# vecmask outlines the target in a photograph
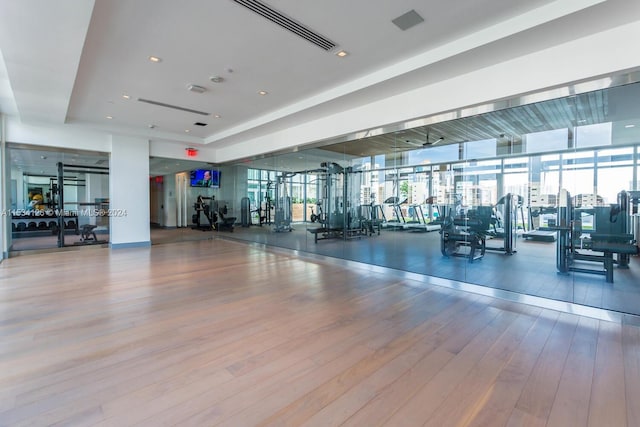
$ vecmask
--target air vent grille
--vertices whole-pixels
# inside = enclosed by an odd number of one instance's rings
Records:
[[[207,123],[199,122],[195,122],[194,125],[196,126],[200,126],[202,127],[207,126]]]
[[[237,3],[245,7],[304,39],[327,51],[334,49],[337,45],[333,42],[325,37],[316,33],[308,28],[257,0],[233,0]]]
[[[196,114],[207,116],[209,115],[209,113],[196,110],[183,107],[177,106],[156,101],[140,98],[136,99],[140,102],[142,102],[154,105],[173,109]]]

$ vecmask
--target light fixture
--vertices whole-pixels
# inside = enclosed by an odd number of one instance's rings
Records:
[[[259,93],[259,95],[263,96],[268,94],[268,92],[263,90],[261,90],[257,93]]]
[[[220,114],[216,114],[215,113],[214,118],[221,118],[221,115]]]
[[[220,76],[211,76],[210,79],[211,82],[216,83],[220,83],[224,81],[224,78]]]
[[[150,56],[148,57],[149,61],[156,63],[158,63],[162,61],[161,58],[154,56]]]
[[[195,148],[189,147],[185,149],[187,157],[196,157],[198,152],[199,151]]]
[[[629,124],[624,126],[626,127],[624,128],[634,128],[635,126],[635,124]]]
[[[189,133],[191,131],[189,129],[185,129],[185,133]]]
[[[129,100],[130,98],[130,96],[126,94],[124,94],[123,93],[122,98]]]
[[[346,57],[348,54],[349,53],[343,50],[340,51],[335,54],[339,57]]]
[[[109,119],[109,120],[113,119],[113,117],[109,115],[105,117],[107,118],[105,119]]]

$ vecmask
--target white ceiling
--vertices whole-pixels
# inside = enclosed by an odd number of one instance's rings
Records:
[[[25,123],[51,123],[85,127],[109,132],[148,136],[151,125],[154,139],[217,146],[234,143],[248,133],[285,125],[329,105],[334,111],[378,95],[375,89],[405,74],[507,36],[518,33],[600,2],[602,0],[452,0],[447,2],[432,0],[322,0],[266,0],[266,4],[336,43],[338,47],[328,52],[280,27],[231,0],[19,0],[1,0],[0,9],[0,75],[0,112],[17,116]],[[390,21],[413,9],[423,17],[425,21],[403,32]],[[208,113],[201,115],[137,101],[145,99]],[[205,87],[206,91],[200,94],[186,90],[189,83]],[[342,59],[334,54],[341,48],[350,53]],[[222,76],[223,83],[212,83],[211,76]],[[150,55],[162,58],[160,63],[149,62]],[[195,122],[207,123],[205,127],[194,126]],[[261,89],[269,93],[264,96],[257,94]]]

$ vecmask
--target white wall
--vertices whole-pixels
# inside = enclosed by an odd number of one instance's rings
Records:
[[[114,212],[122,212],[122,215],[115,215],[111,217],[110,232],[110,244],[112,248],[140,246],[150,246],[149,179],[149,140],[141,138],[118,136],[112,136],[109,183],[110,181],[110,209]]]
[[[95,131],[91,131],[76,127],[48,125],[47,124],[37,125],[24,124],[14,117],[7,117],[6,126],[6,141],[11,142],[52,147],[57,147],[73,149],[107,152],[111,151],[111,138],[109,134]]]

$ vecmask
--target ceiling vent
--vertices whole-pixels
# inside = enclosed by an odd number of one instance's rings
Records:
[[[402,30],[405,31],[414,26],[424,21],[424,18],[418,14],[414,9],[392,20],[395,25]]]
[[[321,48],[327,51],[334,49],[337,45],[325,37],[316,33],[303,25],[275,10],[261,1],[255,0],[233,0],[237,3],[273,22],[285,29],[299,36]]]
[[[194,124],[195,126],[199,126],[203,127],[208,125],[207,124],[202,122],[195,122]]]
[[[173,109],[191,113],[202,115],[206,116],[210,114],[210,113],[205,112],[187,108],[168,104],[156,101],[140,98],[136,99],[140,102],[142,102],[154,105]]]

